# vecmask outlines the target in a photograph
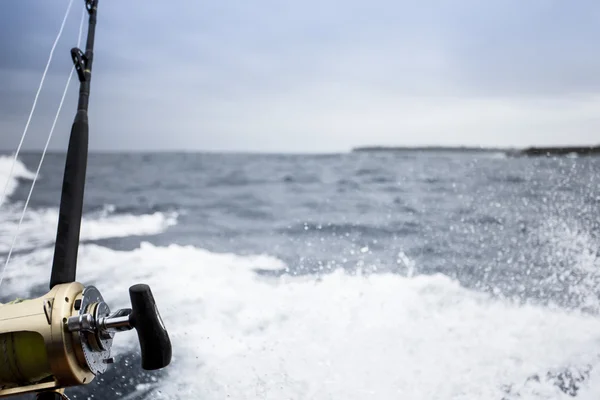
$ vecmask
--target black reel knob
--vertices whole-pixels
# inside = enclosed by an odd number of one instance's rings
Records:
[[[130,317],[130,323],[136,329],[141,349],[142,363],[142,368],[146,370],[155,370],[163,368],[169,365],[172,357],[172,349],[171,342],[166,329],[158,311],[156,304],[149,286],[145,284],[137,284],[129,288],[132,310]]]

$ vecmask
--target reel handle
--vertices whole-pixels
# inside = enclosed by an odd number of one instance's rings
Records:
[[[166,329],[158,311],[156,304],[149,286],[145,284],[137,284],[129,288],[132,309],[129,319],[131,326],[136,329],[141,349],[142,363],[142,368],[146,370],[155,370],[163,368],[169,365],[172,355],[172,346]]]

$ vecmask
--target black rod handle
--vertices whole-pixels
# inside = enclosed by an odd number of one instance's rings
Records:
[[[137,284],[129,288],[132,310],[130,317],[130,323],[136,329],[141,349],[142,363],[142,368],[146,370],[154,370],[163,368],[169,365],[172,357],[172,348],[169,336],[156,306],[150,287],[144,284]]]
[[[72,127],[67,154],[64,173],[55,248],[50,281],[50,289],[58,284],[74,282],[76,278],[77,257],[79,242],[87,164],[89,127],[88,127],[87,112],[79,110]]]

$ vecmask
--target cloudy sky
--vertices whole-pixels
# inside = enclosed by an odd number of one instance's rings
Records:
[[[98,150],[199,150],[311,152],[345,151],[357,145],[464,145],[509,146],[600,143],[600,52],[597,44],[600,33],[600,2],[594,0],[571,2],[555,0],[306,0],[299,2],[276,0],[196,1],[100,0],[90,116],[91,125],[90,148]],[[0,148],[14,150],[21,134],[51,46],[58,30],[69,0],[1,0],[0,13]],[[76,44],[83,0],[75,1],[25,144],[29,150],[42,147],[70,69],[69,49]],[[74,81],[51,147],[64,150],[76,103],[77,85]]]

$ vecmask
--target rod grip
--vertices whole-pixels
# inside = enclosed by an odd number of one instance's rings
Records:
[[[88,123],[87,112],[79,111],[76,115],[71,131],[65,165],[57,231],[50,283],[50,289],[59,284],[74,282],[76,278],[77,256],[79,244],[86,175],[88,150]]]
[[[155,370],[163,368],[169,365],[172,355],[172,348],[169,336],[156,306],[150,287],[144,284],[138,284],[131,287],[129,290],[132,308],[132,312],[130,316],[131,325],[136,329],[141,349],[142,363],[142,368],[146,370]]]

